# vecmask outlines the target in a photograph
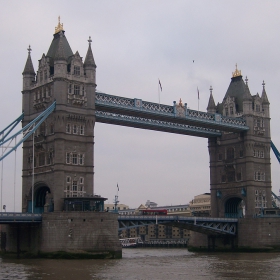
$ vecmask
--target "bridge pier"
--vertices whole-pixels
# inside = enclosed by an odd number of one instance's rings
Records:
[[[208,251],[215,251],[215,246],[216,236],[213,236],[209,235],[207,236],[208,238]]]
[[[1,227],[1,237],[6,236],[5,240],[1,240],[1,252],[12,257],[45,257],[50,258],[54,257],[59,258],[122,258],[122,250],[118,235],[118,228],[117,215],[112,213],[104,212],[65,212],[54,212],[42,214],[42,222],[27,222],[11,220],[9,224],[6,220],[6,224]]]

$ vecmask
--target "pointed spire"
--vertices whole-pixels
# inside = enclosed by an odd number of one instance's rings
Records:
[[[89,45],[88,50],[86,56],[84,64],[84,66],[90,66],[96,68],[96,66],[93,55],[91,47],[91,43],[92,41],[90,35],[89,37],[89,41],[88,39]]]
[[[269,103],[266,92],[265,87],[265,83],[264,80],[262,84],[263,88],[262,94],[261,98],[263,103],[264,105],[264,103],[269,104]]]
[[[65,54],[64,48],[63,45],[63,38],[62,38],[64,35],[62,31],[60,31],[59,36],[58,48],[57,48],[54,59],[57,60],[66,60],[67,58]]]
[[[248,79],[246,75],[245,82],[246,86],[248,86]]]
[[[30,54],[32,49],[31,50],[30,44],[28,50],[27,48],[28,52],[28,56],[25,66],[24,70],[22,74],[34,74],[35,76],[35,73],[32,61],[31,56]]]
[[[213,90],[212,86],[210,86],[210,95],[208,104],[207,108],[207,112],[214,113],[216,112],[216,107],[212,92]]]
[[[246,75],[245,82],[245,87],[243,100],[251,101],[252,100],[252,96],[250,92],[248,84],[248,79]]]

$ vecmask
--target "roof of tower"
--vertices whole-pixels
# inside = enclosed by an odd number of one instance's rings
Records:
[[[69,57],[71,57],[73,54],[72,50],[68,42],[64,33],[66,32],[63,29],[63,24],[60,23],[60,16],[58,25],[55,29],[55,34],[53,35],[53,39],[46,56],[50,58],[50,64],[53,65],[53,59],[58,56],[57,55],[60,51],[60,56],[62,55],[61,53],[63,49],[63,57],[68,61]]]
[[[91,43],[92,41],[90,36],[88,41],[89,43],[89,45],[88,50],[86,56],[84,64],[86,66],[91,66],[96,67],[96,66],[93,55],[91,47]]]
[[[28,55],[27,60],[25,65],[24,70],[22,74],[34,74],[35,76],[35,73],[33,65],[31,58],[30,51],[31,53],[31,49],[30,44],[28,50],[27,48],[28,52]]]
[[[59,34],[60,37],[58,41],[58,46],[55,53],[54,60],[66,60],[66,62],[68,57],[65,54],[63,43],[63,38],[62,40],[63,34],[61,30]]]
[[[242,78],[241,71],[237,70],[237,66],[236,64],[236,69],[231,79],[231,82],[225,95],[224,100],[228,97],[233,97],[235,98],[236,108],[237,112],[242,112],[243,110],[243,100],[246,100],[251,99],[251,95],[247,83],[246,85],[244,81]],[[221,107],[218,109],[221,110]]]

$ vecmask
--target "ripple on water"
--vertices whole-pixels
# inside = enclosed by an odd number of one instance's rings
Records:
[[[185,249],[143,248],[123,249],[123,259],[105,260],[48,260],[44,259],[32,260],[0,260],[0,280],[13,279],[37,280],[38,279],[49,280],[73,279],[78,280],[105,280],[109,279],[120,280],[171,280],[189,280],[219,280],[230,279],[251,280],[268,279],[272,280],[280,279],[280,254],[273,253],[190,253]]]

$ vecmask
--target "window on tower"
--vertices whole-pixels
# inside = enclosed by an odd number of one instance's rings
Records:
[[[68,123],[66,126],[66,133],[71,133],[71,125]]]
[[[84,158],[83,154],[79,154],[79,165],[83,165],[84,161]]]
[[[80,93],[80,86],[78,85],[74,85],[74,95],[79,95]]]
[[[228,116],[228,107],[226,107],[225,110],[225,115]]]
[[[66,164],[70,164],[71,162],[71,153],[66,153]]]
[[[84,135],[84,125],[80,125],[80,135]]]
[[[50,124],[50,134],[54,134],[54,124]]]
[[[39,167],[42,166],[46,165],[45,164],[45,153],[39,153]]]
[[[78,127],[75,123],[73,126],[73,134],[77,134]]]
[[[233,160],[234,158],[234,148],[228,148],[227,151],[227,159],[229,160]]]
[[[80,76],[80,67],[78,66],[74,66],[74,75]]]
[[[76,153],[73,153],[72,156],[72,164],[77,165],[78,163],[78,157]]]

